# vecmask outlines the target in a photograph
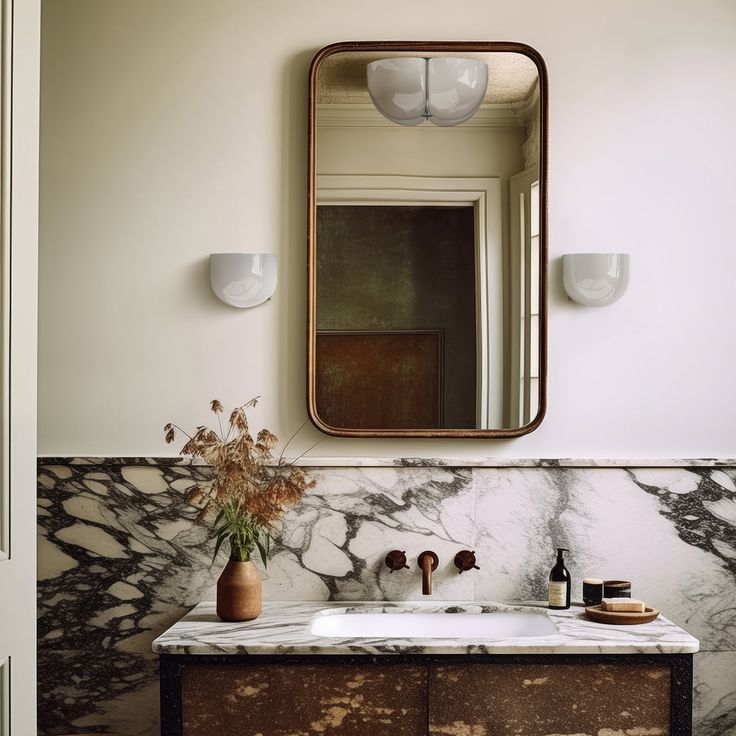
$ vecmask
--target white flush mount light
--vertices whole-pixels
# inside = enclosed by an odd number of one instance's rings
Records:
[[[565,291],[574,302],[586,306],[596,307],[607,306],[619,300],[627,289],[629,281],[629,254],[617,253],[579,253],[563,255],[563,280]]]
[[[213,292],[223,302],[234,307],[243,308],[253,307],[268,300],[274,292],[277,284],[277,256],[272,254],[254,253],[217,253],[210,255],[210,281]]]
[[[436,125],[443,126],[458,125],[470,119],[478,110],[486,94],[488,73],[487,65],[479,60],[457,57],[415,58],[405,57],[374,61],[367,65],[367,81],[369,94],[379,112],[393,122],[403,125],[416,125],[427,120]]]

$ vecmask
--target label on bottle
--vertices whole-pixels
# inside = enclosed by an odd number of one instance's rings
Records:
[[[562,582],[550,581],[548,585],[548,601],[550,606],[563,607],[567,605],[566,599],[567,589],[567,582],[563,581]]]

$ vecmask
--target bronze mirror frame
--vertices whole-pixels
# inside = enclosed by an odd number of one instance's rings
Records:
[[[323,433],[338,437],[384,438],[390,437],[508,439],[525,435],[537,429],[545,416],[547,403],[548,289],[547,196],[548,160],[548,77],[545,64],[540,54],[528,45],[514,42],[398,41],[384,42],[359,41],[334,43],[319,50],[312,59],[309,71],[308,120],[308,214],[307,361],[307,404],[309,420]],[[317,224],[316,119],[317,79],[321,63],[332,55],[345,52],[414,52],[418,54],[437,52],[501,52],[524,54],[536,65],[539,76],[540,110],[540,144],[539,159],[540,213],[539,232],[540,236],[539,395],[539,411],[532,421],[518,428],[498,429],[357,429],[332,427],[320,419],[316,403],[316,376],[317,300],[316,279],[317,245],[316,232]]]

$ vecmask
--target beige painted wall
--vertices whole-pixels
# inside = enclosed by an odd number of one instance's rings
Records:
[[[584,0],[503,2],[468,0],[457,14],[439,0],[320,1],[286,0],[45,0],[43,7],[40,294],[39,453],[48,454],[161,455],[173,450],[162,443],[160,429],[170,419],[189,426],[207,420],[206,403],[216,395],[229,405],[259,393],[264,399],[253,417],[286,436],[305,420],[305,293],[306,71],[313,52],[330,41],[352,39],[508,39],[528,42],[543,54],[550,70],[550,389],[548,417],[536,433],[510,442],[372,441],[325,440],[315,452],[321,455],[476,455],[522,457],[668,457],[733,455],[736,444],[733,317],[736,305],[732,210],[736,195],[735,98],[727,93],[736,75],[736,5],[730,0],[661,0],[588,3]],[[208,293],[206,257],[211,251],[262,250],[280,254],[280,286],[272,301],[247,312],[228,309]],[[632,284],[625,299],[606,310],[577,309],[561,295],[559,256],[579,250],[623,250],[632,253]],[[302,447],[319,434],[307,427]]]
[[[427,126],[422,129],[393,126],[389,127],[360,128],[326,127],[318,130],[317,169],[319,174],[401,175],[449,177],[501,177],[506,180],[523,169],[522,145],[526,136],[523,128],[474,128],[470,127],[446,128]]]

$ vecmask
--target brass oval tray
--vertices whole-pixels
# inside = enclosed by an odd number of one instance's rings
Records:
[[[606,611],[602,609],[602,605],[585,607],[585,611],[588,618],[594,621],[601,623],[621,625],[631,625],[648,623],[655,620],[659,614],[659,610],[649,607],[645,607],[644,613],[630,612],[620,612]]]

